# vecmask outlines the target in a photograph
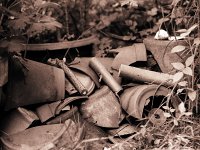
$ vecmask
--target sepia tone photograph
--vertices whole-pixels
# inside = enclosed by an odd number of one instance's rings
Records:
[[[200,0],[195,0],[0,0],[0,150],[196,150],[200,149],[200,68]]]

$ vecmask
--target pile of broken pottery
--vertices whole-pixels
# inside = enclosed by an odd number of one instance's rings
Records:
[[[167,95],[171,92],[171,88],[176,84],[173,80],[173,75],[174,71],[171,63],[185,61],[176,53],[170,53],[171,49],[179,44],[187,44],[182,41],[170,41],[164,40],[160,41],[152,38],[147,38],[141,43],[135,43],[129,46],[108,50],[107,53],[109,57],[99,57],[95,56],[95,52],[91,52],[92,55],[75,57],[72,61],[68,62],[67,58],[52,57],[46,56],[48,61],[39,60],[30,55],[28,59],[17,53],[8,56],[5,49],[5,54],[1,54],[0,61],[0,104],[1,108],[0,129],[1,143],[3,149],[19,150],[26,149],[36,150],[43,149],[59,149],[63,147],[66,149],[73,149],[80,148],[81,142],[86,139],[106,137],[116,137],[134,134],[138,131],[137,123],[147,119],[155,126],[162,126],[167,118],[163,115],[164,111],[160,106],[161,102],[166,101]],[[96,44],[95,38],[83,39],[81,44],[71,43],[69,42],[57,47],[49,47],[30,45],[23,45],[26,49],[28,54],[34,52],[34,55],[38,56],[47,51],[56,51],[56,54],[62,53],[63,49],[71,48],[82,47],[80,51],[89,51],[83,46]],[[180,102],[177,97],[171,97],[174,103],[171,105],[176,108]],[[107,140],[113,140],[104,138]]]

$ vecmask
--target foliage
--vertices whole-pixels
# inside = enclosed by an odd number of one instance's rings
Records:
[[[40,34],[43,34],[48,31],[53,32],[54,32],[58,29],[60,29],[62,28],[62,24],[58,22],[56,17],[49,15],[48,8],[49,7],[58,9],[60,6],[55,3],[48,2],[40,0],[32,1],[34,0],[21,0],[21,13],[18,13],[18,11],[16,16],[14,16],[10,15],[7,23],[12,35],[14,34],[15,36],[22,35],[27,35],[27,37],[34,37]],[[54,10],[50,12],[53,13]],[[11,10],[7,10],[8,12]]]

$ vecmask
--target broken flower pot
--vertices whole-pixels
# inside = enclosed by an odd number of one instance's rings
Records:
[[[174,76],[169,74],[157,72],[143,69],[135,67],[133,67],[121,64],[123,65],[120,66],[119,75],[119,76],[124,78],[128,78],[134,81],[139,81],[149,83],[166,85],[167,86],[171,86],[175,85],[176,82],[174,82]]]
[[[158,108],[155,108],[151,109],[148,115],[149,120],[153,125],[158,127],[159,126],[163,125],[167,119],[167,117],[165,117],[164,112],[162,109]]]
[[[66,130],[66,126],[63,124],[57,124],[53,125],[47,125],[36,127],[31,128],[18,133],[7,136],[2,137],[1,140],[3,144],[5,149],[18,150],[29,149],[34,150],[38,150],[42,148],[43,148],[51,143],[56,142],[63,134]]]
[[[142,119],[143,111],[145,105],[147,100],[148,99],[153,96],[162,96],[166,97],[170,91],[169,89],[164,87],[165,86],[152,85],[139,85],[127,89],[123,92],[120,98],[120,102],[123,109],[130,115],[138,119]]]
[[[9,77],[8,90],[9,94],[8,94],[4,109],[7,110],[21,106],[24,106],[34,104],[47,102],[56,101],[63,99],[65,94],[65,76],[63,70],[55,67],[34,61],[26,59],[18,58],[18,57],[14,59],[13,58],[13,62],[11,62],[11,68],[9,71]]]
[[[182,55],[184,58],[181,57],[181,55],[180,51],[179,53],[171,53],[172,48],[178,45],[184,45],[184,46],[188,45],[186,41],[184,40],[168,41],[170,40],[156,40],[152,37],[151,37],[144,39],[144,43],[146,47],[147,50],[151,52],[158,64],[163,73],[168,73],[172,71],[174,71],[174,69],[171,63],[178,62],[182,62],[182,63],[186,62],[184,61],[187,57],[186,54]]]
[[[112,68],[115,70],[119,70],[121,64],[128,65],[129,65],[138,61],[147,61],[147,57],[145,45],[142,43],[139,43],[135,44],[131,45],[133,46],[128,46],[120,48],[109,50],[109,53],[118,53],[114,59],[114,61],[112,63]]]
[[[24,108],[18,107],[20,108],[15,109],[10,112],[8,112],[1,118],[0,127],[0,131],[1,129],[2,133],[6,133],[8,135],[12,134],[17,133],[26,129],[35,121],[40,119],[38,117],[33,111],[28,110]]]
[[[1,137],[1,142],[3,143],[4,149],[15,150],[42,150],[59,149],[63,146],[65,146],[67,150],[68,149],[72,149],[81,141],[84,136],[84,126],[76,125],[72,120],[68,119],[63,124],[45,125],[31,128],[18,133],[7,136]]]
[[[97,90],[94,94],[90,96],[88,100],[83,103],[81,107],[81,111],[83,115],[83,118],[87,119],[88,121],[92,122],[97,125],[103,127],[111,128],[115,128],[119,126],[121,114],[121,107],[116,96],[114,94],[107,86],[103,86],[101,89]]]
[[[38,116],[42,123],[50,119],[50,118],[54,117],[62,112],[62,109],[71,103],[71,102],[84,100],[88,98],[87,96],[77,96],[75,97],[69,97],[61,101],[57,101],[49,104],[45,104],[41,106],[36,108],[36,112]]]
[[[97,74],[100,78],[100,80],[102,79],[109,87],[116,95],[121,91],[122,91],[122,88],[120,84],[116,82],[116,81],[113,77],[104,66],[97,58],[94,57],[90,59],[89,65]]]

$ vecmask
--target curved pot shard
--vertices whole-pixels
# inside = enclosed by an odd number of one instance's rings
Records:
[[[8,84],[8,90],[9,92],[7,101],[5,103],[5,110],[10,110],[8,109],[16,108],[20,106],[24,106],[28,105],[48,102],[57,101],[63,99],[65,95],[65,78],[63,70],[60,69],[55,67],[34,61],[28,59],[16,58],[16,60],[15,58],[11,64],[10,64],[12,67],[9,72],[9,76],[10,78]]]
[[[146,103],[146,100],[153,96],[167,96],[170,91],[170,90],[162,86],[160,87],[157,86],[159,85],[140,85],[138,86],[132,87],[125,90],[122,94],[120,98],[120,102],[122,106],[123,109],[130,115],[136,118],[141,119],[142,119],[143,110]]]
[[[118,127],[120,121],[121,109],[120,105],[117,98],[111,90],[106,86],[104,86],[93,94],[89,98],[86,102],[82,104],[81,109],[82,115],[83,113],[83,118],[85,118],[89,121],[92,122],[97,125],[103,127],[113,128]]]

